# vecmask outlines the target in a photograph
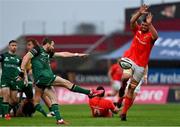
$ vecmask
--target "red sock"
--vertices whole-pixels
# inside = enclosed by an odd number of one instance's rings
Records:
[[[133,103],[133,99],[128,97],[125,97],[124,105],[122,110],[122,114],[126,114],[128,110],[132,105]]]

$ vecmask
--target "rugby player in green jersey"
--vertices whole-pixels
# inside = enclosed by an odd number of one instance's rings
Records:
[[[21,72],[19,76],[19,77],[24,78],[26,74],[25,70],[26,68],[27,63],[28,65],[29,60],[31,60],[33,76],[36,87],[34,101],[35,109],[46,115],[44,111],[43,113],[40,103],[41,96],[43,95],[43,92],[48,91],[49,95],[52,99],[52,107],[51,105],[52,110],[55,114],[56,120],[57,120],[57,124],[66,124],[66,123],[61,116],[59,112],[57,98],[55,95],[55,93],[52,88],[52,84],[53,85],[64,87],[74,92],[82,93],[88,95],[89,97],[93,97],[98,95],[102,93],[104,91],[100,90],[90,90],[82,88],[79,86],[74,84],[67,80],[62,78],[59,76],[54,75],[50,66],[50,58],[55,57],[82,57],[87,56],[87,54],[83,54],[66,52],[53,52],[54,48],[54,41],[51,40],[47,38],[43,40],[43,45],[41,46],[34,47],[33,49],[24,56],[21,66]]]
[[[17,46],[17,42],[14,40],[13,40],[9,42],[8,50],[9,51],[0,55],[0,60],[2,69],[1,82],[1,94],[3,98],[3,100],[1,104],[2,110],[3,113],[6,120],[10,120],[11,118],[9,112],[9,107],[10,105],[14,107],[16,107],[18,104],[18,99],[17,95],[18,91],[18,87],[19,83],[23,83],[23,81],[16,81],[16,79],[20,72],[21,59],[20,57],[16,55]]]
[[[50,112],[45,115],[48,117],[52,117],[54,116],[54,112],[52,110],[52,106],[51,108],[52,102],[52,101],[51,97],[48,96],[49,94],[47,89],[46,91],[44,91],[42,96],[41,96],[46,105],[49,109]],[[26,47],[27,51],[30,51],[35,47],[39,45],[39,42],[36,40],[32,38],[28,39],[27,40]],[[31,61],[29,61],[26,67],[26,71],[28,75],[28,77],[32,77],[28,79],[31,79],[31,80],[34,85],[33,81],[34,83],[32,75],[32,66]],[[46,112],[44,111],[42,110],[42,112]],[[28,80],[29,83],[30,80]],[[34,88],[37,89],[37,87]]]

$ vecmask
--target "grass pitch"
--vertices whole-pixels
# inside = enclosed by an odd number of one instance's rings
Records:
[[[128,121],[124,121],[126,122],[120,120],[119,115],[114,115],[114,117],[112,118],[92,118],[91,115],[89,107],[86,105],[63,105],[60,107],[61,113],[65,120],[69,122],[71,124],[68,126],[180,126],[180,105],[178,104],[168,104],[164,105],[134,105],[130,110],[128,116]],[[13,118],[9,121],[3,120],[5,119],[0,118],[0,126],[56,126],[55,121],[56,123],[55,118],[46,118],[41,115],[41,114],[36,112],[32,118],[23,118],[21,117],[17,118]]]

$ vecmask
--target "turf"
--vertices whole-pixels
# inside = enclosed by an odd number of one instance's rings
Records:
[[[118,115],[116,115],[112,118],[92,118],[90,115],[90,111],[88,106],[86,105],[64,105],[60,107],[63,116],[66,121],[69,121],[70,125],[68,126],[180,126],[180,105],[178,104],[167,104],[165,105],[134,105],[130,111],[129,112],[128,117],[128,121],[124,122],[120,121],[120,119]],[[31,118],[13,118],[9,121],[5,121],[4,119],[0,118],[0,126],[33,126],[31,125],[38,126],[56,126],[54,118],[46,118],[41,115],[41,114],[37,113]]]

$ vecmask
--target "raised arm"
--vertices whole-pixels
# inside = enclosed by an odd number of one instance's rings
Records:
[[[146,22],[147,22],[149,27],[149,31],[150,31],[152,35],[152,40],[153,38],[154,42],[157,40],[158,36],[158,34],[156,30],[152,24],[153,15],[150,13],[149,12],[146,18]]]
[[[147,11],[149,7],[148,6],[144,4],[145,5],[142,5],[136,13],[131,17],[130,21],[130,25],[131,29],[134,29],[136,27],[137,23],[137,21],[141,15],[149,13]]]
[[[87,54],[81,53],[77,53],[65,52],[55,52],[54,55],[54,57],[84,57],[89,55]]]

